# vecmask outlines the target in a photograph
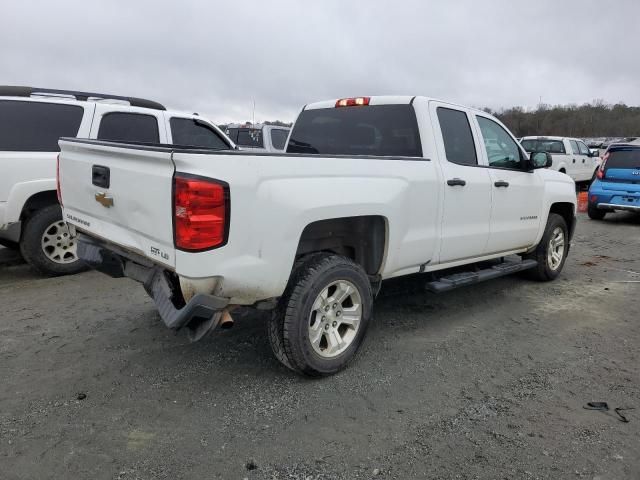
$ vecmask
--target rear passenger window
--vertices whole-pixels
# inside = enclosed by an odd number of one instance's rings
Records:
[[[288,131],[283,129],[272,129],[271,132],[271,141],[274,148],[280,150],[284,150],[286,141],[288,136]]]
[[[98,139],[103,140],[140,143],[159,143],[159,138],[158,121],[155,116],[144,114],[117,112],[114,112],[103,115],[98,132]]]
[[[51,103],[20,101],[0,101],[0,151],[59,152],[58,141],[60,137],[76,137],[83,117],[84,110],[81,106]]]
[[[448,161],[458,164],[465,165],[477,165],[477,156],[473,137],[468,119],[467,114],[461,111],[441,107],[437,107],[437,113],[442,133],[446,156]]]
[[[208,126],[193,119],[179,118],[170,118],[170,125],[172,134],[173,144],[187,146],[192,146],[215,149],[226,149],[230,148],[214,130]]]

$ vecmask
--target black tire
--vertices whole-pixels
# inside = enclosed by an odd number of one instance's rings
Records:
[[[296,264],[286,289],[269,323],[269,339],[274,354],[279,361],[289,368],[297,372],[314,377],[334,374],[346,367],[355,356],[364,339],[371,316],[373,300],[371,285],[365,272],[360,265],[347,258],[338,255],[321,253],[313,255]],[[346,349],[333,357],[322,357],[314,348],[309,337],[309,330],[314,304],[321,292],[337,281],[348,281],[356,290],[361,302],[361,316],[359,325]]]
[[[44,275],[55,276],[73,274],[80,272],[87,269],[86,265],[81,261],[77,259],[68,263],[56,262],[49,258],[45,253],[42,243],[43,236],[47,230],[56,222],[62,221],[62,215],[60,205],[51,205],[38,210],[30,215],[26,220],[23,227],[20,244],[20,250],[24,258],[31,266]]]
[[[595,220],[603,220],[606,214],[606,210],[600,209],[598,209],[595,205],[589,204],[587,210],[588,215],[590,219]]]
[[[540,242],[537,246],[535,250],[523,256],[523,258],[536,260],[538,264],[535,268],[525,271],[525,276],[531,279],[539,281],[551,281],[558,277],[566,261],[569,250],[569,237],[567,224],[562,216],[550,212],[545,230]],[[550,262],[548,254],[552,237],[557,228],[562,230],[564,241],[564,247],[560,263],[554,269]]]

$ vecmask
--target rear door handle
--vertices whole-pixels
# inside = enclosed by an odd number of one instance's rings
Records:
[[[458,178],[455,178],[447,180],[447,184],[450,186],[464,186],[466,185],[466,181],[462,179]]]
[[[509,187],[509,183],[505,181],[501,180],[494,182],[495,187]]]

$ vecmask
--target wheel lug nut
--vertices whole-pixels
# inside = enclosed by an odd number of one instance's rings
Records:
[[[336,316],[340,316],[341,315],[341,311],[337,311],[339,312],[336,312]]]
[[[337,307],[337,303],[334,303],[333,305],[333,309],[336,309]]]
[[[337,322],[335,320],[332,324],[333,327],[336,327],[337,326]]]
[[[327,311],[329,311],[329,307],[330,308],[327,304],[327,306],[325,306],[324,310]]]
[[[328,330],[329,328],[329,324],[327,324],[329,323],[325,324],[325,330]]]
[[[326,321],[326,316],[322,316],[321,321],[322,319],[322,322]]]

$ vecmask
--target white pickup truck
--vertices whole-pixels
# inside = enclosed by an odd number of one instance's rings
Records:
[[[265,152],[282,153],[286,147],[286,143],[290,129],[287,127],[275,125],[251,124],[247,124],[239,125],[231,124],[224,127],[224,132],[236,145],[241,150],[257,152]]]
[[[481,111],[423,97],[385,96],[331,100],[307,105],[298,116],[284,154],[200,150],[166,146],[146,146],[68,138],[60,140],[59,181],[65,219],[79,235],[78,255],[95,268],[116,277],[128,276],[143,283],[168,327],[186,330],[194,341],[215,328],[231,326],[233,309],[241,305],[274,310],[267,331],[274,353],[289,368],[308,375],[326,375],[340,370],[353,358],[362,341],[371,318],[373,301],[383,279],[424,272],[427,289],[437,292],[524,270],[538,280],[554,280],[564,266],[575,224],[576,199],[573,181],[568,176],[546,169],[551,160],[548,153],[538,152],[528,157],[512,135],[497,119]]]
[[[550,153],[552,157],[552,164],[549,168],[559,171],[568,175],[577,183],[590,182],[594,179],[597,171],[601,163],[601,159],[589,149],[587,145],[581,140],[576,138],[543,136],[529,136],[521,138],[521,144],[526,152],[545,151]]]

